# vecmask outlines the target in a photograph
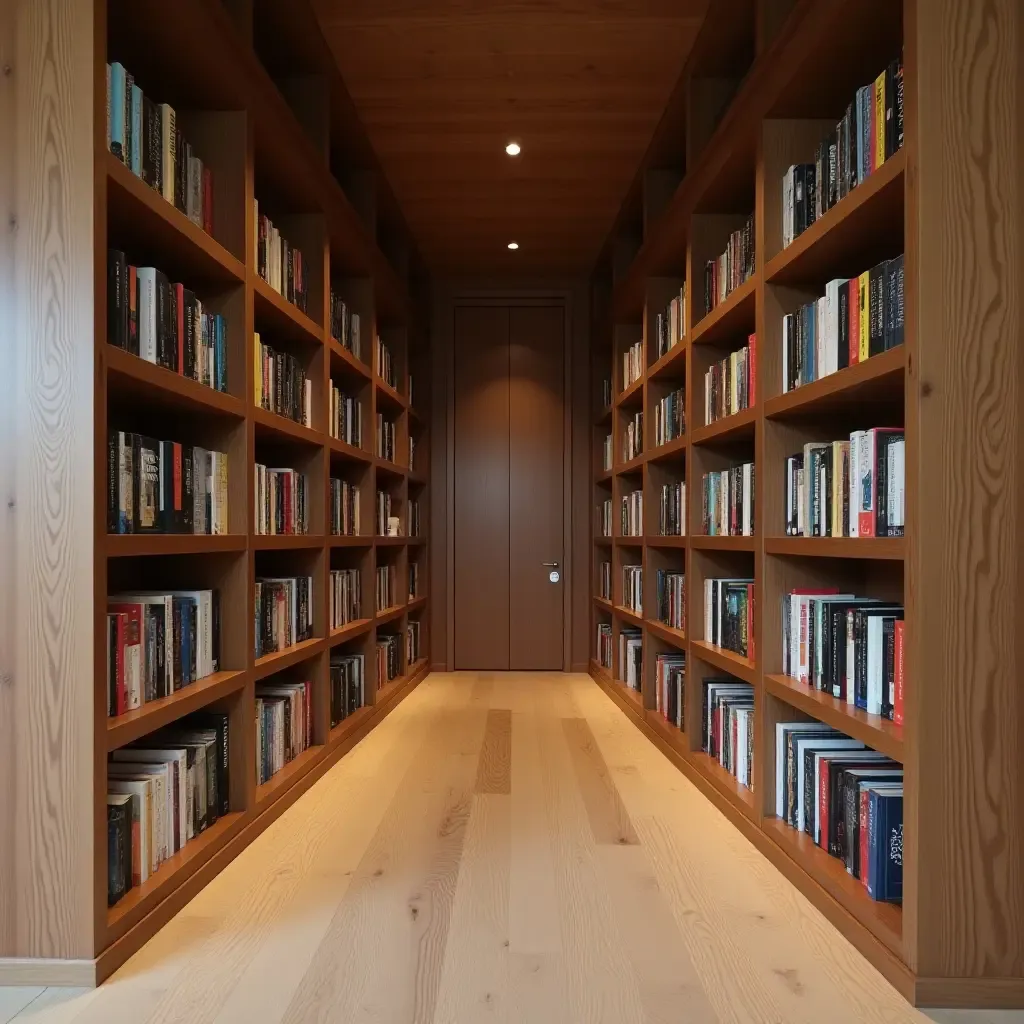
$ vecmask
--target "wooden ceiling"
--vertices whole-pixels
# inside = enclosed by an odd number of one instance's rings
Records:
[[[703,20],[709,0],[313,0],[317,15],[363,122],[432,274],[570,273],[590,270],[615,218]],[[504,146],[512,138],[522,143],[522,154],[514,160],[505,155]],[[506,249],[510,239],[520,243],[517,253]]]

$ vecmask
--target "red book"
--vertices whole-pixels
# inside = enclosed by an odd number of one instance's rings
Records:
[[[116,638],[114,653],[116,677],[115,692],[115,715],[123,715],[127,709],[127,704],[125,684],[125,648],[127,625],[127,617],[122,613],[115,613],[116,623]]]
[[[184,344],[185,334],[184,311],[184,286],[179,283],[173,285],[176,309],[176,337],[177,373],[184,375]]]
[[[294,528],[291,505],[292,497],[292,477],[290,473],[284,474],[284,527],[283,532],[290,535],[294,532]]]
[[[748,338],[749,352],[749,379],[748,383],[749,387],[749,407],[753,407],[756,402],[756,385],[757,373],[756,350],[756,333],[751,333]]]
[[[203,227],[206,232],[211,235],[213,234],[213,207],[212,174],[209,167],[204,166],[202,174],[202,215]]]
[[[119,646],[121,654],[122,677],[119,681],[119,713],[137,708],[141,705],[144,695],[144,684],[142,666],[142,644],[144,639],[143,620],[143,606],[139,604],[108,604],[108,612],[118,614],[124,618],[123,630],[119,628]],[[138,649],[134,652],[130,651],[133,647]],[[131,655],[131,668],[128,662]]]
[[[867,887],[869,847],[868,812],[870,795],[866,787],[859,793],[859,808],[858,813],[859,823],[859,857],[860,879],[866,890]]]
[[[182,445],[179,443],[173,443],[173,490],[174,510],[176,514],[183,512],[182,485]],[[180,518],[175,522],[181,522]]]
[[[859,312],[860,308],[859,285],[859,279],[855,277],[848,282],[849,298],[848,304],[849,318],[848,334],[849,344],[849,355],[848,362],[851,367],[859,362],[859,349],[860,327]]]
[[[894,629],[894,721],[897,725],[903,725],[904,709],[904,621],[900,619],[895,622]]]

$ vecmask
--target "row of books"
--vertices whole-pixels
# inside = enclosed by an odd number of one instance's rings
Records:
[[[610,432],[604,439],[602,453],[602,469],[606,472],[610,471],[613,467],[613,436]]]
[[[638,693],[642,692],[643,664],[643,643],[642,632],[639,628],[631,627],[622,627],[619,633],[619,665],[620,679],[631,689]]]
[[[601,508],[601,537],[612,537],[612,499],[608,498],[603,500]]]
[[[106,65],[107,105],[107,144],[111,153],[198,227],[212,235],[214,218],[212,173],[194,151],[180,130],[176,111],[169,104],[156,102],[145,95],[130,72],[118,61]]]
[[[221,314],[206,311],[194,292],[180,283],[172,283],[166,274],[152,266],[140,267],[129,263],[123,250],[110,249],[108,253],[108,339],[114,345],[149,362],[222,392],[227,392],[227,345],[226,322]]]
[[[684,728],[685,716],[685,654],[681,653],[662,653],[655,656],[655,710],[668,722],[680,730]]]
[[[397,389],[397,372],[391,351],[378,335],[375,340],[376,354],[376,366],[377,374],[391,387]]]
[[[686,485],[682,480],[662,485],[660,491],[659,520],[659,532],[661,536],[684,536],[686,531]]]
[[[217,592],[213,590],[149,591],[112,595],[107,598],[106,633],[107,655],[107,713],[112,717],[140,707],[145,703],[165,697],[218,671],[220,639],[220,606]]]
[[[228,533],[228,459],[226,454],[170,441],[160,441],[141,434],[112,430],[108,436],[108,494],[107,531],[115,534],[162,533],[221,535]]]
[[[844,863],[847,873],[860,881],[870,899],[882,902],[902,902],[903,832],[903,765],[820,722],[776,722],[775,748],[776,816],[793,828],[806,833],[817,846]]]
[[[683,388],[679,388],[658,401],[655,407],[655,432],[654,442],[655,446],[660,446],[683,436],[686,430],[685,409],[685,392]]]
[[[608,670],[612,669],[613,643],[612,626],[608,623],[601,622],[597,624],[596,649],[596,659],[599,665]]]
[[[258,201],[254,197],[254,242],[258,275],[275,291],[302,311],[306,313],[308,287],[306,266],[301,251],[285,239],[267,216],[260,214]]]
[[[254,332],[255,403],[257,407],[286,417],[306,427],[312,427],[312,381],[306,374],[304,365],[291,354],[280,352],[261,342],[260,334]]]
[[[643,491],[638,489],[621,497],[621,516],[620,525],[623,537],[642,537],[644,532],[643,507]]]
[[[643,453],[643,411],[635,411],[626,424],[623,432],[622,453],[623,462],[628,462]]]
[[[339,390],[332,382],[330,388],[329,432],[331,437],[342,441],[356,448],[362,448],[362,406],[360,400]]]
[[[644,370],[643,363],[643,342],[639,340],[631,345],[623,354],[623,390],[627,389],[642,376]]]
[[[903,78],[902,61],[892,62],[873,82],[858,89],[840,121],[817,146],[814,163],[796,164],[787,169],[782,185],[783,247],[788,246],[803,232],[876,171],[902,147],[904,135]]]
[[[330,481],[331,505],[330,533],[336,536],[356,536],[361,533],[360,518],[360,486],[333,477]]]
[[[705,373],[705,424],[709,424],[752,407],[756,404],[756,334],[750,334],[747,345],[712,365]]]
[[[383,686],[397,678],[401,675],[402,671],[401,657],[402,653],[402,637],[398,634],[382,634],[378,633],[376,641],[377,674],[378,686]]]
[[[755,270],[755,239],[754,218],[752,213],[742,228],[731,233],[725,251],[716,259],[707,261],[705,266],[704,283],[705,312],[709,313],[752,276]]]
[[[611,561],[603,560],[598,565],[598,592],[600,597],[608,601],[612,601],[611,586]]]
[[[416,499],[409,499],[408,504],[408,536],[414,538],[420,536],[420,502]]]
[[[656,314],[655,333],[657,341],[657,357],[661,358],[684,338],[686,333],[686,317],[685,313],[686,303],[686,284],[684,281],[677,296],[672,298],[665,310]]]
[[[624,608],[641,617],[643,613],[643,570],[641,565],[623,565],[622,570],[622,603]]]
[[[412,619],[407,622],[406,629],[406,664],[411,666],[420,659],[421,645],[421,622],[416,619]]]
[[[135,744],[110,752],[107,768],[107,854],[108,906],[116,905],[131,889],[144,884],[163,864],[230,810],[230,760],[228,715],[222,712],[207,711],[191,714]]]
[[[377,456],[393,463],[396,461],[396,449],[397,423],[386,418],[382,413],[377,412]]]
[[[255,689],[256,758],[257,784],[262,785],[308,748],[312,742],[312,683],[307,680],[299,682],[257,682]]]
[[[753,754],[754,732],[754,687],[729,677],[706,679],[702,681],[702,751],[713,758],[743,786],[752,790],[754,786],[753,774],[754,758]]]
[[[292,468],[272,468],[256,463],[254,467],[255,495],[255,534],[260,535],[303,535],[308,533],[310,494],[308,477]]]
[[[346,718],[365,705],[365,659],[363,654],[332,654],[330,662],[330,723],[332,729]]]
[[[330,571],[330,597],[329,606],[330,614],[329,623],[332,630],[341,628],[361,618],[361,576],[358,568],[350,568]]]
[[[801,453],[787,457],[785,469],[786,531],[787,536],[872,538],[903,536],[905,527],[905,444],[903,428],[874,428],[851,433],[849,440],[807,443]]]
[[[656,596],[658,621],[671,628],[684,631],[686,627],[686,608],[685,573],[681,571],[659,569],[656,573]]]
[[[378,612],[384,612],[399,604],[397,569],[394,564],[377,565],[375,578],[376,584],[376,608]]]
[[[397,499],[393,498],[391,494],[382,490],[378,490],[376,498],[376,527],[378,536],[401,536],[401,521],[397,513]]]
[[[834,279],[826,285],[824,296],[783,317],[783,351],[782,384],[784,393],[812,382],[901,345],[904,339],[904,260],[903,255],[884,262],[852,279]]]
[[[754,582],[753,578],[709,578],[704,580],[704,635],[706,642],[737,654],[751,661],[755,661],[754,615],[755,607]]]
[[[255,657],[258,659],[272,653],[284,651],[297,644],[313,638],[314,622],[314,588],[312,576],[277,578],[258,578],[255,583],[254,615],[255,619]]]
[[[705,536],[753,536],[755,517],[755,468],[753,463],[745,463],[726,470],[704,473],[702,481],[702,526]]]
[[[352,311],[341,296],[332,289],[330,297],[330,327],[331,337],[337,341],[357,358],[361,358],[360,315]]]
[[[784,674],[861,710],[902,724],[904,703],[904,609],[901,603],[856,596],[836,590],[793,591],[782,599],[782,645]]]

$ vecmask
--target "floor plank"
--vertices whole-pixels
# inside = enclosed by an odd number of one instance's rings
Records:
[[[685,1021],[694,1024],[1024,1024],[1024,1014],[914,1010],[640,733],[589,678],[547,673],[433,674],[197,896],[99,990],[0,989],[0,1024],[359,1024],[472,1024],[478,1022],[625,1024]]]

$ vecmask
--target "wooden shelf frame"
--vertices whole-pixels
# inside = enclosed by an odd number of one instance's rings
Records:
[[[958,330],[974,333],[991,308],[979,296],[964,297],[950,253],[998,248],[1008,216],[1023,221],[1021,202],[999,218],[1004,186],[1018,173],[1011,149],[985,156],[985,204],[952,211],[945,200],[950,182],[970,193],[979,180],[964,140],[985,117],[1009,133],[1010,124],[975,79],[982,61],[949,62],[957,23],[929,21],[919,0],[795,0],[787,20],[736,76],[738,88],[713,130],[695,139],[690,107],[660,128],[594,272],[595,308],[610,311],[594,328],[592,380],[611,376],[611,429],[616,452],[627,417],[641,407],[649,429],[656,403],[676,381],[686,383],[687,435],[662,454],[646,436],[644,454],[629,464],[630,478],[643,477],[647,521],[643,540],[592,537],[592,575],[601,561],[612,561],[613,601],[591,601],[591,624],[611,618],[614,633],[634,619],[621,614],[620,567],[642,562],[644,570],[644,696],[639,709],[610,672],[591,660],[590,673],[628,715],[910,1001],[926,1005],[1024,1007],[1024,918],[1015,919],[1011,944],[996,937],[1007,905],[1024,906],[1024,877],[998,874],[949,822],[964,806],[976,807],[990,828],[1024,857],[1024,783],[1009,752],[1024,723],[1024,707],[1014,670],[1021,602],[1009,579],[965,558],[976,541],[1016,565],[1018,552],[987,502],[996,492],[976,472],[991,456],[990,435],[969,409],[1005,409],[1016,400],[1004,374],[1020,375],[1019,312],[990,320],[986,347],[962,364]],[[826,723],[903,763],[906,772],[904,905],[876,904],[837,860],[774,818],[774,722],[807,717]],[[779,603],[789,589],[829,585],[886,598],[901,592],[906,611],[906,726],[873,716],[782,675]],[[782,536],[783,458],[807,439],[891,423],[899,415],[907,437],[907,536],[888,538],[795,538]],[[862,271],[903,251],[905,256],[905,344],[783,395],[780,316],[824,291],[825,281]],[[781,248],[781,185],[786,166],[813,159],[814,146],[838,120],[855,90],[899,54],[903,38],[905,146],[785,249]],[[653,654],[673,648],[687,652],[687,726],[699,711],[700,677],[726,672],[755,686],[754,791],[744,790],[699,750],[701,736],[683,732],[684,742],[653,720]],[[747,185],[753,198],[756,256],[754,276],[698,321],[705,253],[695,217],[749,213]],[[753,538],[700,537],[700,474],[752,455],[757,469]],[[703,642],[700,587],[707,576],[755,578],[755,660],[749,661]],[[757,335],[756,405],[736,416],[702,427],[704,345],[721,354],[742,347],[750,330]],[[655,620],[653,575],[660,567],[686,571],[688,630],[676,638]],[[659,360],[652,350],[653,323],[669,278],[687,282],[684,342]],[[643,168],[655,168],[672,132],[686,136],[686,165],[673,194],[649,207]],[[673,475],[688,482],[687,537],[657,538],[657,491]],[[1017,293],[1024,248],[1016,241],[1010,262],[985,263],[986,295]],[[621,352],[637,338],[638,323],[645,343],[644,374],[622,391]],[[700,37],[676,90],[685,97],[715,47],[709,35],[704,53]],[[977,722],[965,695],[979,686],[1001,711],[999,724]],[[1001,496],[1019,491],[1020,462],[991,467]],[[979,627],[966,610],[999,594],[997,621]],[[974,104],[951,113],[933,90],[939,81]],[[998,807],[983,796],[993,773],[1007,782]],[[998,499],[1003,523],[1020,535],[1020,511]],[[998,442],[1007,451],[1024,449],[1024,430],[1018,425]],[[1009,35],[999,52],[1019,72],[1024,60]],[[591,476],[596,505],[608,495],[607,474]],[[621,464],[611,478],[614,523],[618,523]],[[953,0],[950,11],[967,17],[970,0]],[[987,729],[993,727],[1009,747],[994,750]],[[594,429],[594,465],[600,465],[600,430]],[[998,0],[999,15],[1009,17],[1011,0]]]

